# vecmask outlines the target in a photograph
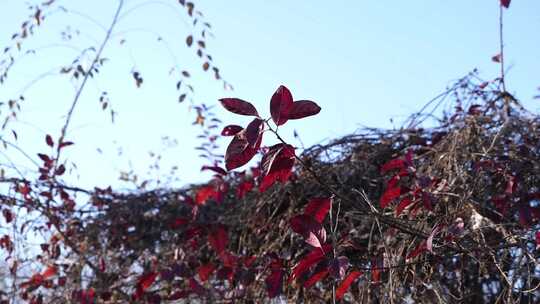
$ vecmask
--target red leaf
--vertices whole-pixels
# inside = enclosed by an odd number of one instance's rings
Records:
[[[55,172],[55,176],[56,175],[60,176],[64,174],[66,170],[64,165],[62,163],[57,169]]]
[[[305,208],[304,214],[312,216],[318,223],[322,223],[324,219],[329,211],[331,206],[332,200],[331,198],[313,198],[315,199],[311,199],[307,206]]]
[[[217,225],[217,226],[210,230],[208,236],[208,241],[210,245],[218,254],[222,253],[225,249],[228,243],[228,234],[224,226],[220,225]]]
[[[50,266],[40,275],[44,278],[42,279],[47,279],[57,274],[57,270],[56,266]]]
[[[273,95],[270,102],[270,108],[271,116],[273,120],[277,126],[283,125],[288,119],[289,112],[292,108],[293,104],[293,100],[291,92],[284,86],[280,86]]]
[[[3,208],[2,213],[5,219],[6,223],[10,223],[13,219],[13,214],[10,210],[6,209],[4,209]]]
[[[43,161],[47,163],[51,161],[51,158],[50,160],[49,156],[46,155],[41,153],[39,153],[37,154],[39,158]]]
[[[275,269],[272,269],[268,277],[265,279],[266,287],[268,293],[268,297],[270,298],[274,298],[281,294],[282,290],[284,271],[278,268],[273,268]]]
[[[215,198],[216,194],[216,190],[214,185],[208,185],[198,189],[195,198],[196,203],[199,205],[204,205],[207,200],[211,198]]]
[[[46,144],[51,147],[55,146],[54,145],[54,142],[51,136],[47,134],[45,140],[46,140]]]
[[[59,146],[59,148],[63,148],[74,144],[73,142],[69,141],[65,142],[62,142]]]
[[[512,0],[500,0],[501,5],[505,7],[505,8],[509,8],[511,1]]]
[[[233,113],[241,115],[254,116],[259,116],[259,115],[255,107],[250,103],[246,101],[236,98],[223,98],[221,99],[220,100],[221,104],[229,111]]]
[[[358,271],[352,271],[352,272],[347,275],[347,276],[341,283],[336,290],[336,300],[340,300],[348,290],[350,286],[358,277],[362,275],[362,272]]]
[[[402,199],[398,205],[396,209],[396,216],[399,216],[405,208],[412,204],[412,200],[410,198],[406,197],[407,198]]]
[[[190,278],[189,282],[189,286],[190,286],[192,292],[194,292],[200,296],[205,294],[206,290],[201,286],[199,282],[197,282],[194,278]]]
[[[293,217],[290,221],[291,229],[295,232],[301,235],[308,244],[314,247],[321,247],[326,240],[326,232],[323,226],[318,222],[310,215],[303,214]]]
[[[497,54],[497,55],[492,56],[491,60],[494,62],[499,63],[501,62],[501,54]],[[472,112],[470,110],[469,110],[469,112]],[[470,114],[472,113],[470,113],[468,113]]]
[[[236,125],[229,125],[225,127],[224,128],[221,133],[222,136],[232,136],[238,133],[244,129],[240,126]]]
[[[232,140],[227,149],[225,157],[226,169],[231,170],[242,166],[249,162],[255,155],[260,145],[262,137],[259,137],[258,141],[254,147],[250,146],[247,140],[246,135],[246,131],[244,130],[235,135]]]
[[[291,175],[295,160],[294,148],[291,145],[279,144],[270,148],[270,150],[263,158],[261,163],[263,168],[263,174],[262,180],[259,186],[259,191],[264,192],[277,181],[283,183],[287,182]]]
[[[383,209],[393,200],[397,198],[401,195],[401,189],[399,186],[395,186],[397,187],[390,188],[385,191],[380,200],[380,207]]]
[[[307,280],[303,283],[304,288],[309,288],[319,281],[325,278],[329,273],[328,269],[324,269],[314,274]]]
[[[539,248],[540,246],[540,231],[538,231],[535,233],[536,247]]]
[[[257,142],[262,136],[263,127],[263,123],[264,121],[258,118],[255,118],[246,128],[246,137],[247,141],[250,146],[251,147],[255,147],[255,146]]]
[[[253,188],[253,183],[250,181],[243,181],[237,188],[237,192],[236,194],[237,198],[242,199],[246,194],[248,192]]]
[[[293,269],[288,281],[289,283],[299,277],[312,266],[320,262],[328,252],[330,252],[332,249],[331,245],[327,244],[319,248],[315,248],[309,253],[301,260],[297,264]]]
[[[315,115],[319,113],[321,109],[315,102],[307,100],[299,100],[301,101],[296,101],[294,102],[290,111],[288,115],[288,119],[300,119],[306,117]]]
[[[227,175],[227,174],[226,170],[218,166],[203,166],[200,171],[209,170],[221,175]]]
[[[427,246],[426,241],[422,241],[414,250],[407,255],[406,260],[410,260],[427,251]]]
[[[198,268],[198,274],[201,281],[203,282],[207,281],[216,268],[214,264],[210,263],[206,263],[208,264],[202,265]]]
[[[406,166],[405,160],[398,158],[394,159],[393,159],[384,164],[381,168],[381,173],[383,173],[383,174],[391,170],[398,169],[404,169]]]
[[[158,273],[156,272],[152,272],[142,275],[139,279],[137,285],[137,287],[140,291],[139,295],[140,294],[141,294],[153,284],[157,277]]]

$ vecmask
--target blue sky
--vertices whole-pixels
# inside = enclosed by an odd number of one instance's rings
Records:
[[[307,146],[353,132],[361,126],[380,127],[399,127],[399,122],[458,79],[477,67],[481,77],[489,80],[498,76],[499,68],[490,58],[498,52],[498,0],[455,1],[433,0],[399,1],[299,1],[281,0],[217,1],[203,0],[194,2],[213,26],[215,38],[211,39],[208,46],[225,79],[234,85],[235,92],[225,92],[220,84],[203,72],[193,52],[185,48],[185,37],[190,34],[190,26],[175,0],[153,1],[128,15],[119,23],[115,37],[104,53],[113,60],[104,67],[99,78],[88,86],[75,113],[68,137],[76,143],[65,155],[78,166],[72,182],[88,187],[95,185],[125,187],[118,180],[119,170],[132,170],[144,176],[151,161],[148,152],[162,150],[162,136],[169,136],[179,143],[163,152],[162,174],[172,166],[179,166],[180,184],[205,180],[209,174],[199,172],[202,162],[195,151],[198,128],[191,126],[193,116],[186,103],[178,105],[173,79],[168,74],[171,65],[177,64],[197,71],[193,76],[197,100],[214,105],[219,97],[232,96],[252,101],[262,113],[268,113],[269,98],[281,83],[290,88],[295,99],[312,99],[323,108],[318,116],[288,123],[282,129],[284,136],[292,141],[292,132],[296,129]],[[529,110],[538,113],[540,101],[532,99],[540,85],[540,0],[514,0],[505,14],[505,49],[508,87]],[[15,97],[37,75],[72,60],[76,53],[72,49],[54,46],[62,41],[59,34],[68,24],[81,32],[70,44],[83,48],[102,39],[103,31],[93,23],[74,15],[56,13],[47,20],[35,39],[29,40],[28,48],[42,48],[36,56],[28,56],[15,65],[8,82],[0,88],[0,101]],[[20,134],[18,142],[30,155],[47,150],[42,138],[47,132],[57,137],[73,95],[73,84],[66,78],[54,76],[42,80],[24,92],[26,99],[18,121],[10,126]],[[5,46],[27,13],[21,0],[3,0],[0,4],[0,44]],[[63,1],[67,8],[83,12],[105,26],[109,23],[117,1]],[[109,91],[112,103],[119,114],[115,124],[110,124],[110,117],[99,109],[98,97],[103,89]],[[235,116],[220,109],[216,112],[224,122],[248,124],[249,119]],[[136,89],[130,74],[134,68],[142,72],[144,79],[142,88]],[[31,170],[32,165],[13,151],[7,151],[12,161]],[[164,44],[156,42],[156,33],[163,37],[174,54],[174,59]],[[126,0],[128,9],[146,1]],[[120,39],[126,39],[126,44],[120,45]],[[12,137],[7,131],[1,136]],[[268,137],[266,144],[274,143]]]

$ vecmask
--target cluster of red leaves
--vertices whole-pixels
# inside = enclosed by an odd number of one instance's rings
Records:
[[[306,243],[313,247],[296,265],[292,270],[289,282],[303,278],[303,288],[309,288],[329,276],[336,280],[342,280],[336,292],[336,298],[341,299],[351,285],[362,273],[354,269],[345,277],[349,264],[348,258],[344,256],[337,256],[337,248],[333,248],[334,244],[326,243],[326,231],[323,225],[324,220],[331,209],[333,202],[333,198],[314,198],[305,206],[303,214],[294,216],[290,221],[291,229],[302,236]]]
[[[225,165],[228,171],[242,166],[249,162],[256,154],[260,147],[265,130],[265,124],[268,125],[268,119],[262,119],[254,105],[252,103],[236,98],[224,98],[220,100],[222,105],[229,111],[236,114],[256,117],[244,128],[237,125],[228,125],[222,130],[222,135],[227,136],[234,136],[227,149],[225,156]],[[284,86],[280,86],[273,95],[270,101],[270,111],[272,119],[277,126],[285,124],[288,120],[295,119],[299,119],[310,116],[315,115],[320,112],[320,107],[314,102],[307,100],[294,101],[291,92]],[[270,149],[268,153],[263,156],[264,176],[273,175],[276,177],[267,178],[262,189],[266,188],[276,180],[283,181],[288,175],[285,171],[292,169],[294,154],[294,148],[283,143],[275,146]]]

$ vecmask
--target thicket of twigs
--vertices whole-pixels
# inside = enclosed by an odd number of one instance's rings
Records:
[[[104,302],[146,301],[151,303],[181,301],[259,303],[268,301],[306,303],[332,302],[343,296],[343,303],[442,303],[463,302],[534,303],[540,300],[540,286],[538,221],[540,217],[540,117],[526,111],[512,95],[500,89],[499,81],[484,83],[471,74],[434,100],[397,130],[364,129],[352,135],[306,149],[297,159],[293,177],[286,184],[277,184],[263,194],[257,191],[258,169],[226,175],[218,174],[208,185],[198,185],[177,191],[168,189],[141,193],[116,193],[109,189],[90,192],[92,206],[87,213],[69,214],[59,225],[64,232],[57,238],[65,240],[65,264],[55,259],[60,255],[51,248],[44,249],[43,264],[57,265],[53,274],[36,284],[30,280],[24,287],[31,297],[41,292],[50,303],[71,299]],[[299,214],[310,200],[321,197],[332,198],[331,208],[323,223],[331,251],[311,247],[291,229],[290,219]],[[351,286],[343,290],[344,277],[350,277]],[[322,256],[309,263],[319,249]]]

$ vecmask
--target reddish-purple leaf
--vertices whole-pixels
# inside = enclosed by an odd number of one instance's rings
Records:
[[[294,148],[289,145],[279,144],[271,147],[269,152],[264,156],[261,163],[263,168],[263,174],[262,180],[259,186],[259,191],[264,192],[277,181],[283,183],[287,182],[292,173],[292,169],[295,162],[295,157]]]
[[[64,165],[62,164],[56,169],[55,174],[56,175],[60,176],[64,174],[66,170]]]
[[[321,109],[315,102],[307,100],[299,100],[301,101],[296,101],[294,102],[290,111],[288,115],[288,119],[300,119],[306,117],[315,115],[319,113]]]
[[[46,138],[46,144],[51,147],[55,146],[54,145],[54,142],[51,136],[47,134],[45,140]]]
[[[362,272],[358,271],[352,271],[352,272],[348,274],[346,278],[342,281],[336,290],[336,300],[340,300],[348,290],[350,286],[358,277],[362,275]]]
[[[246,128],[246,138],[248,142],[248,143],[251,147],[255,147],[256,144],[260,137],[262,137],[263,125],[264,121],[258,118],[255,118]]]
[[[259,115],[255,107],[249,102],[236,98],[224,98],[220,99],[221,104],[229,111],[233,113],[241,115],[254,116],[259,116]]]
[[[52,160],[49,158],[50,157],[46,155],[41,153],[39,153],[37,154],[40,159],[45,162],[49,162]]]
[[[3,215],[6,222],[6,223],[10,223],[13,219],[13,213],[9,210],[7,209],[3,209],[2,212]]]
[[[319,271],[311,276],[308,280],[305,281],[303,285],[305,289],[306,288],[309,288],[319,281],[325,278],[329,273],[328,269],[324,269],[320,271]]]
[[[222,253],[225,249],[228,243],[228,234],[224,226],[220,225],[217,225],[217,226],[210,230],[208,236],[208,241],[210,245],[218,254]]]
[[[67,142],[62,142],[59,146],[59,148],[63,148],[74,144],[74,143],[70,141],[65,141]]]
[[[232,136],[238,133],[244,129],[240,126],[236,125],[229,125],[225,127],[224,128],[221,133],[222,136]]]
[[[211,263],[206,263],[208,264],[202,265],[198,268],[198,274],[201,281],[203,282],[207,281],[216,268],[216,266],[215,265]]]
[[[201,169],[201,171],[208,170],[212,171],[220,175],[227,175],[227,171],[224,169],[218,166],[203,166]]]
[[[249,162],[255,155],[260,145],[262,137],[259,137],[259,139],[254,147],[250,146],[247,140],[245,129],[235,135],[232,140],[227,149],[225,157],[226,169],[231,170],[242,166]]]
[[[326,240],[326,232],[323,226],[315,220],[312,216],[303,214],[293,217],[290,221],[291,229],[295,232],[299,234],[304,238],[305,242],[314,247],[322,247],[322,245]]]
[[[401,169],[405,168],[406,164],[405,160],[398,158],[394,159],[393,159],[384,164],[381,168],[381,173],[383,173],[383,174],[391,170],[397,169]]]
[[[273,95],[270,102],[270,110],[271,116],[273,120],[277,126],[283,125],[288,119],[289,112],[292,108],[293,104],[293,98],[291,92],[286,87],[282,85],[276,91]]]
[[[322,248],[315,248],[309,253],[299,261],[293,269],[288,281],[290,284],[294,280],[299,277],[312,266],[319,263],[324,258],[326,254],[332,250],[332,246],[328,244],[322,246]]]
[[[401,189],[399,186],[395,186],[397,187],[390,188],[385,191],[380,200],[380,207],[384,209],[391,201],[397,198],[401,195]]]
[[[403,211],[406,208],[410,205],[412,204],[412,200],[410,198],[406,197],[405,198],[401,200],[396,209],[396,216],[399,216]]]
[[[272,269],[268,277],[265,279],[266,287],[268,293],[268,297],[270,298],[274,298],[281,294],[282,290],[284,271],[278,268],[273,268],[275,269]]]
[[[536,247],[539,248],[540,248],[540,231],[537,231],[535,234]]]
[[[201,287],[201,284],[193,278],[190,278],[189,283],[189,284],[191,291],[199,295],[200,296],[204,295],[206,291],[202,285]]]
[[[505,7],[505,8],[509,8],[511,1],[512,0],[500,0],[501,5]]]
[[[328,268],[331,276],[337,279],[340,279],[344,277],[346,272],[349,265],[349,261],[347,257],[345,256],[340,256],[340,257],[333,259],[330,263]]]
[[[305,208],[304,213],[304,214],[312,216],[317,222],[322,223],[327,214],[330,209],[332,203],[332,199],[330,198],[315,198],[310,200],[310,201]]]
[[[246,181],[244,181],[237,186],[237,192],[236,194],[237,198],[242,199],[246,194],[248,192],[253,188],[253,182],[252,182],[248,180]]]

